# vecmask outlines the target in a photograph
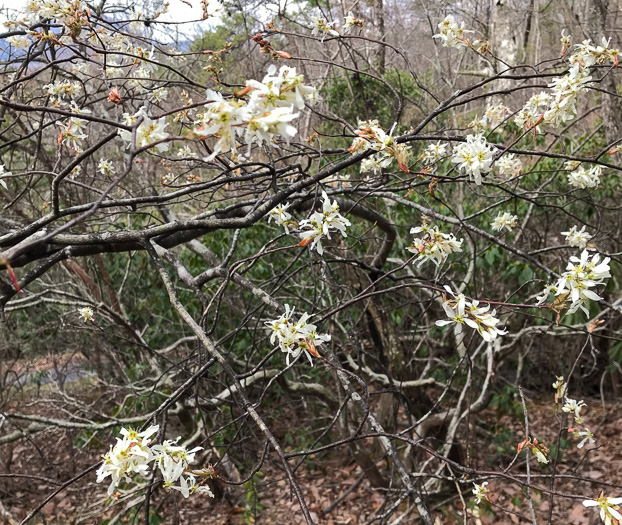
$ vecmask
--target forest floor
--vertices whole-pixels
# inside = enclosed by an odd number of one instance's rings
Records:
[[[596,434],[596,444],[577,449],[577,440],[570,436],[561,446],[554,489],[559,496],[554,497],[552,512],[548,495],[537,488],[548,490],[553,466],[537,464],[534,455],[530,456],[533,510],[538,524],[588,525],[599,522],[597,511],[583,507],[583,498],[596,498],[602,489],[610,497],[622,497],[622,491],[607,484],[618,484],[622,467],[622,421],[619,417],[619,405],[586,399],[585,424]],[[28,513],[63,483],[98,461],[101,450],[77,446],[81,437],[75,430],[36,433],[12,446],[0,446],[0,523],[20,523]],[[176,525],[206,523],[213,525],[264,524],[295,525],[304,523],[300,508],[277,461],[271,458],[263,464],[254,483],[246,483],[237,500],[228,497],[217,504],[201,494],[184,500],[178,492],[155,491],[151,503],[157,512],[152,515],[149,525],[170,524]],[[387,512],[386,493],[372,488],[345,448],[336,453],[308,458],[300,464],[296,474],[312,517],[316,523],[324,525],[356,525],[373,522],[373,518]],[[527,492],[509,478],[491,477],[488,484],[490,502],[474,508],[471,478],[461,484],[467,514],[453,484],[446,485],[444,494],[432,500],[431,508],[436,524],[451,525],[529,524],[533,523]],[[105,499],[105,486],[96,484],[94,470],[46,504],[31,524],[61,525],[78,523],[105,524],[116,515],[120,517],[119,523],[144,523],[144,509],[124,511],[141,494],[131,494],[112,507]],[[479,414],[470,423],[467,464],[481,471],[502,471],[513,461],[517,444],[526,437],[522,409],[515,404],[503,413],[491,409]],[[555,456],[554,445],[560,428],[552,399],[528,400],[530,433],[552,448],[551,457]],[[409,502],[405,502],[386,520],[378,523],[410,524],[420,522],[415,511],[409,510]],[[525,455],[524,451],[506,474],[525,480]]]

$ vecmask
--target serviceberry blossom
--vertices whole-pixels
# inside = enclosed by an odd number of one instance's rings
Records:
[[[448,286],[444,286],[445,290],[454,298],[449,298],[443,293],[443,308],[448,318],[447,320],[437,320],[435,324],[438,326],[443,326],[451,324],[455,324],[454,330],[457,336],[462,333],[462,325],[465,324],[471,328],[475,329],[486,342],[490,342],[498,336],[507,334],[507,331],[503,331],[495,326],[501,321],[494,317],[496,310],[489,313],[490,305],[483,307],[479,307],[479,301],[475,300],[469,302],[463,294],[456,295]]]
[[[486,488],[489,482],[484,482],[480,485],[476,483],[473,483],[474,487],[472,491],[475,497],[476,503],[478,506],[482,501],[489,501],[488,497],[489,489]]]
[[[458,169],[469,175],[476,185],[482,185],[482,174],[490,171],[493,159],[494,149],[486,140],[482,135],[467,135],[466,139],[466,143],[461,143],[455,146],[453,152],[452,162],[458,165]]]
[[[574,187],[583,189],[592,188],[596,188],[599,186],[602,173],[602,167],[598,165],[595,165],[588,170],[582,166],[579,167],[567,175],[569,185]]]
[[[472,33],[473,31],[464,29],[464,21],[459,26],[458,24],[452,15],[448,15],[443,21],[438,24],[439,34],[433,35],[433,38],[440,38],[444,47],[454,47],[469,46],[469,42],[464,33]]]
[[[513,177],[517,176],[521,173],[523,168],[521,160],[514,155],[515,154],[507,153],[500,158],[495,162],[495,167],[501,175]]]
[[[618,63],[619,49],[609,49],[611,38],[602,37],[601,45],[593,45],[590,39],[585,40],[580,44],[575,45],[576,49],[575,53],[568,59],[571,64],[577,64],[581,67],[589,67],[595,65],[603,65],[610,61],[615,67]]]
[[[586,226],[584,225],[581,230],[577,230],[577,226],[574,226],[569,230],[565,232],[561,232],[562,235],[566,237],[566,242],[569,246],[581,248],[585,248],[592,237],[590,234],[585,231]]]
[[[5,171],[5,167],[4,164],[0,164],[0,185],[5,188],[4,189],[8,190],[8,187],[6,183],[2,178],[9,177],[13,174],[10,172]]]
[[[587,68],[583,68],[577,63],[571,67],[568,73],[562,77],[554,78],[549,86],[552,88],[553,98],[543,116],[543,120],[551,123],[555,125],[564,123],[574,118],[577,112],[576,107],[577,97],[580,91],[584,90],[592,79]]]
[[[349,151],[354,154],[370,149],[379,152],[372,157],[363,160],[361,164],[361,172],[368,171],[376,171],[389,165],[393,159],[397,160],[399,168],[405,173],[409,173],[409,169],[407,164],[410,153],[410,146],[402,144],[396,142],[392,135],[395,128],[395,123],[388,135],[380,126],[377,120],[359,122],[359,126],[355,133],[358,137],[354,139]]]
[[[183,158],[196,158],[198,157],[197,153],[192,150],[189,145],[183,145],[185,146],[179,148],[177,155],[178,157]]]
[[[555,395],[555,404],[557,404],[560,400],[564,399],[567,388],[567,384],[564,380],[564,376],[556,376],[556,382],[551,386],[556,390]]]
[[[297,223],[293,219],[291,214],[286,211],[290,206],[288,202],[277,206],[268,212],[268,222],[274,220],[276,224],[284,227],[286,233],[289,233],[289,226],[297,226]]]
[[[98,171],[102,174],[108,176],[110,176],[114,174],[116,170],[115,169],[111,161],[105,159],[101,159],[98,165]]]
[[[489,106],[486,110],[485,115],[485,119],[488,124],[492,127],[496,127],[506,119],[506,115],[510,112],[508,108],[502,104],[498,104],[494,106]]]
[[[150,438],[159,430],[159,426],[151,426],[146,430],[140,433],[132,429],[120,429],[121,437],[117,438],[117,442],[103,458],[103,462],[97,472],[97,483],[101,482],[110,475],[111,481],[107,494],[112,495],[122,479],[129,482],[135,473],[144,478],[148,476],[150,464],[154,463],[161,473],[165,488],[180,491],[185,498],[194,493],[205,493],[214,498],[210,489],[202,482],[208,478],[213,477],[213,469],[209,468],[195,471],[190,468],[189,464],[193,462],[196,454],[203,447],[196,447],[188,451],[185,446],[177,445],[180,437],[175,440],[167,440],[160,444],[151,445]],[[197,484],[196,477],[202,477],[203,481]],[[179,486],[174,485],[179,481]]]
[[[587,406],[582,400],[577,402],[576,400],[565,397],[565,402],[563,408],[562,406],[562,411],[568,413],[572,413],[576,423],[579,424],[583,423],[583,419],[580,413],[583,407]]]
[[[327,194],[323,190],[322,195],[323,203],[322,212],[314,212],[309,219],[305,219],[300,222],[301,233],[299,234],[302,239],[298,246],[304,246],[311,245],[310,249],[315,248],[320,256],[323,254],[323,248],[320,240],[324,237],[330,238],[330,233],[336,231],[340,232],[343,237],[347,237],[346,228],[351,225],[350,221],[344,217],[339,212],[339,207],[336,201],[331,202]]]
[[[585,500],[581,503],[586,507],[597,507],[600,511],[600,517],[605,525],[619,525],[622,521],[622,515],[619,511],[620,509],[619,505],[622,504],[622,498],[615,498],[605,497],[603,492],[601,492],[598,498],[594,500]]]
[[[299,109],[305,109],[305,100],[311,103],[317,102],[318,93],[316,88],[304,84],[304,76],[297,73],[295,68],[284,65],[277,71],[276,65],[270,65],[266,75],[261,82],[254,80],[247,80],[246,85],[252,88],[248,105],[254,113],[263,110],[270,110],[276,107],[289,107],[293,106]]]
[[[499,213],[498,215],[491,224],[492,229],[495,231],[502,231],[504,228],[508,231],[512,231],[513,227],[517,226],[518,217],[509,213],[510,212],[504,212],[503,214]]]
[[[295,309],[286,304],[284,313],[277,319],[265,323],[271,330],[270,340],[271,344],[277,344],[282,351],[286,353],[286,362],[289,367],[290,357],[297,358],[304,350],[312,366],[313,364],[311,356],[320,357],[316,347],[331,340],[330,334],[317,334],[316,330],[316,326],[306,322],[310,317],[309,313],[304,313],[296,323],[293,319],[293,314]]]
[[[566,35],[564,34],[565,30],[566,29],[562,30],[561,35],[560,41],[562,45],[561,55],[562,57],[566,55],[567,51],[571,48],[573,40],[571,35]]]
[[[532,96],[514,118],[515,123],[521,128],[529,130],[533,128],[543,117],[544,113],[552,99],[551,95],[543,91]]]
[[[421,226],[415,227],[410,230],[411,235],[422,233],[423,237],[414,239],[413,245],[406,249],[412,253],[419,254],[418,258],[420,266],[427,261],[431,261],[438,266],[445,261],[450,254],[456,252],[462,252],[462,247],[463,239],[459,240],[451,233],[447,234],[440,231],[437,226],[429,226],[424,222]]]
[[[25,36],[17,35],[15,36],[11,36],[5,39],[11,46],[16,49],[26,49],[32,44]]]
[[[51,84],[47,84],[42,87],[56,101],[63,103],[65,98],[72,98],[82,87],[79,82],[72,82],[68,80],[58,80]]]
[[[81,318],[84,322],[90,322],[94,321],[94,313],[91,307],[84,307],[79,309],[79,313]]]
[[[546,457],[550,451],[545,445],[541,443],[536,439],[533,440],[529,437],[519,444],[517,448],[517,453],[519,453],[524,449],[528,449],[532,451],[536,458],[539,463],[548,464],[549,462],[548,458]]]
[[[583,438],[577,445],[577,448],[580,449],[584,447],[586,443],[590,444],[594,444],[595,442],[594,436],[588,428],[580,432],[577,428],[570,428],[568,429],[576,439]]]
[[[364,21],[353,16],[352,12],[348,12],[348,14],[345,18],[345,22],[343,26],[344,33],[349,33],[352,28],[355,27],[362,29],[364,25]]]
[[[424,152],[419,158],[427,165],[433,164],[437,162],[447,155],[448,144],[442,144],[440,141],[435,144],[428,145]]]
[[[136,114],[132,115],[124,114],[124,119],[128,125],[135,125],[138,119],[142,119],[136,131],[136,147],[140,148],[168,138],[168,134],[165,130],[167,123],[164,116],[157,120],[152,120],[147,114],[144,108],[141,108]],[[132,131],[119,129],[118,133],[125,142],[127,142],[127,147],[130,147],[132,139]],[[154,146],[156,150],[160,153],[168,150],[169,145],[166,143],[161,143]]]
[[[334,26],[336,23],[335,21],[331,22],[327,22],[322,18],[315,18],[316,22],[314,27],[312,31],[312,35],[318,35],[318,34],[322,35],[322,40],[327,34],[335,37],[339,37],[339,33],[334,29],[330,26]]]
[[[567,293],[572,303],[568,310],[568,314],[572,314],[580,308],[589,316],[589,312],[585,305],[588,300],[600,301],[602,298],[590,289],[604,283],[607,278],[611,277],[609,264],[610,258],[606,257],[601,263],[599,254],[590,255],[588,251],[584,249],[580,258],[572,255],[565,271],[555,286],[557,296]]]
[[[479,118],[477,114],[474,119],[467,126],[473,133],[478,134],[482,134],[486,130],[487,122],[485,117]]]

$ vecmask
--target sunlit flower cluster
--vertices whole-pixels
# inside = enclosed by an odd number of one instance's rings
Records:
[[[529,130],[533,128],[543,116],[546,109],[551,101],[552,97],[547,93],[542,91],[531,97],[517,114],[514,119],[515,123],[521,128]]]
[[[206,160],[211,160],[220,153],[230,151],[237,154],[236,137],[243,135],[248,146],[249,154],[253,141],[260,145],[266,143],[275,146],[274,138],[279,135],[288,142],[298,131],[290,123],[300,115],[294,111],[294,107],[301,109],[305,107],[305,101],[313,102],[317,100],[317,90],[313,87],[305,85],[303,76],[297,74],[295,69],[283,65],[277,73],[276,66],[272,65],[262,82],[251,80],[247,81],[247,87],[236,98],[226,99],[220,93],[207,89],[207,98],[209,102],[205,105],[204,111],[195,117],[195,132],[200,135],[218,137],[212,153]],[[248,95],[248,102],[241,97]]]
[[[311,356],[320,357],[316,347],[331,340],[330,334],[317,334],[317,326],[306,322],[310,317],[309,313],[304,313],[296,323],[293,319],[294,309],[287,304],[285,306],[286,311],[278,319],[266,322],[271,331],[270,340],[271,344],[277,344],[282,351],[286,353],[286,361],[288,366],[290,363],[290,357],[297,358],[304,350],[312,366],[313,364]]]
[[[478,300],[468,301],[463,294],[456,294],[447,286],[443,287],[451,297],[443,294],[443,308],[448,318],[447,320],[436,320],[436,326],[443,326],[453,324],[456,335],[460,335],[464,324],[477,331],[486,342],[490,342],[498,336],[507,334],[507,332],[496,327],[501,321],[495,317],[496,313],[494,309],[490,312],[490,305],[480,307]]]
[[[549,87],[552,87],[552,95],[553,99],[543,116],[543,120],[555,124],[562,124],[574,118],[577,112],[576,106],[578,93],[586,88],[592,78],[589,74],[588,68],[581,68],[579,63],[577,63],[572,66],[567,74],[561,77],[554,78]]]
[[[503,213],[499,213],[498,215],[491,224],[492,229],[495,231],[501,231],[505,229],[510,232],[517,224],[518,217],[509,213],[508,211]]]
[[[143,432],[122,428],[120,433],[122,437],[117,438],[117,442],[103,458],[103,462],[97,472],[97,483],[101,482],[110,476],[111,482],[108,488],[108,494],[113,495],[117,487],[122,480],[130,482],[135,474],[145,479],[149,474],[149,467],[152,462],[158,467],[164,481],[164,487],[180,491],[186,499],[192,493],[205,493],[213,497],[210,488],[202,482],[213,475],[211,469],[204,469],[197,472],[190,469],[189,464],[193,462],[196,454],[203,447],[197,447],[188,451],[185,446],[176,445],[180,438],[174,441],[167,440],[160,444],[153,445],[150,441],[151,437],[158,432],[160,426],[152,426]],[[197,477],[202,477],[203,481],[197,484]],[[174,485],[179,480],[179,486]]]
[[[580,44],[575,45],[576,49],[574,54],[568,58],[571,64],[578,64],[582,67],[589,67],[595,65],[603,65],[610,61],[614,66],[618,64],[619,49],[610,49],[611,38],[608,39],[603,37],[601,41],[601,45],[593,45],[590,39],[585,40]]]
[[[418,267],[427,261],[431,261],[438,266],[445,261],[450,254],[462,251],[462,247],[463,239],[459,240],[451,233],[447,234],[440,231],[437,226],[429,226],[425,222],[420,226],[411,228],[410,232],[412,235],[423,234],[422,238],[415,238],[412,246],[407,247],[407,250],[418,255],[419,262]]]
[[[467,135],[466,142],[454,146],[452,162],[458,165],[458,169],[468,175],[478,185],[482,185],[482,175],[490,171],[493,160],[494,148],[486,140],[482,135]]]
[[[310,249],[315,248],[320,256],[323,254],[323,248],[321,242],[322,238],[326,237],[330,239],[331,232],[338,231],[343,237],[347,237],[346,228],[351,225],[350,221],[344,217],[339,212],[339,207],[336,201],[331,202],[326,192],[322,192],[323,205],[321,212],[314,212],[309,219],[302,220],[299,224],[301,231],[300,236],[302,240],[298,246],[305,246],[310,245]]]
[[[448,15],[445,19],[438,24],[439,34],[433,35],[433,38],[440,38],[444,47],[454,47],[469,46],[469,42],[464,33],[470,33],[474,31],[466,30],[463,21],[459,26],[458,24],[452,15]]]
[[[586,227],[584,224],[581,229],[577,231],[577,226],[574,226],[569,230],[565,232],[561,232],[562,235],[566,237],[566,242],[569,246],[581,248],[585,248],[592,237],[590,234],[585,231]]]

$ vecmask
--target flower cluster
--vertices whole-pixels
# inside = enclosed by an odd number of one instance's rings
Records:
[[[464,33],[472,33],[473,31],[465,29],[463,21],[459,26],[452,14],[448,16],[437,26],[441,33],[433,35],[433,38],[440,38],[444,47],[453,47],[470,46],[468,39],[467,40]]]
[[[268,222],[274,220],[276,224],[284,227],[286,233],[289,233],[289,226],[298,226],[297,222],[293,219],[291,214],[287,210],[290,206],[289,202],[284,204],[278,205],[268,212]]]
[[[592,77],[589,74],[587,68],[583,68],[577,63],[572,66],[567,74],[562,77],[554,78],[549,87],[552,87],[552,100],[548,108],[544,113],[543,120],[554,124],[562,124],[574,118],[577,112],[576,107],[577,97],[580,91],[586,88]]]
[[[518,217],[509,213],[510,212],[504,212],[503,214],[499,213],[498,215],[491,224],[492,229],[495,231],[501,231],[505,229],[510,232],[517,224]]]
[[[84,322],[93,322],[94,320],[94,313],[91,307],[84,307],[79,309],[79,314],[81,318]]]
[[[521,128],[526,129],[531,129],[535,127],[542,117],[552,98],[548,93],[543,91],[532,96],[514,118],[515,123]]]
[[[409,173],[409,169],[407,164],[410,153],[410,147],[396,142],[392,135],[394,128],[387,134],[379,125],[377,120],[359,122],[359,127],[354,133],[359,136],[355,138],[348,151],[353,154],[368,150],[373,150],[379,153],[365,159],[361,163],[361,172],[370,171],[377,171],[390,165],[393,159],[397,160],[399,168],[405,173]]]
[[[486,342],[490,342],[498,336],[507,334],[507,332],[496,327],[500,320],[495,317],[496,311],[489,312],[491,306],[480,307],[478,300],[467,301],[465,296],[461,294],[456,295],[448,286],[444,286],[445,290],[454,298],[449,298],[443,293],[443,308],[448,318],[447,320],[436,320],[436,326],[443,326],[451,324],[455,324],[455,331],[456,335],[462,334],[462,327],[464,324],[476,330]]]
[[[452,162],[458,165],[458,169],[469,175],[471,179],[478,185],[482,185],[482,174],[490,171],[493,160],[494,149],[486,140],[482,135],[467,135],[466,139],[466,143],[461,143],[455,146],[453,152]]]
[[[440,160],[447,155],[447,149],[448,145],[444,144],[439,141],[435,144],[428,145],[423,154],[419,158],[418,160],[423,160],[426,165],[434,164]]]
[[[538,462],[545,464],[549,463],[547,456],[550,451],[545,445],[541,443],[536,439],[532,440],[532,439],[528,437],[522,442],[518,444],[517,451],[518,455],[524,449],[530,449],[535,456]]]
[[[423,237],[414,239],[413,245],[407,248],[407,250],[418,255],[420,260],[418,266],[420,266],[427,261],[432,261],[438,266],[445,261],[450,254],[456,252],[461,252],[464,239],[458,240],[452,233],[446,234],[440,231],[437,226],[429,226],[424,222],[422,225],[411,229],[410,233],[414,235],[416,234],[423,233]]]
[[[298,246],[304,246],[311,245],[311,249],[315,248],[320,255],[324,254],[321,240],[324,236],[330,239],[331,232],[337,231],[341,233],[343,237],[347,237],[346,228],[351,225],[350,221],[344,217],[339,212],[339,207],[336,201],[331,202],[326,192],[322,192],[323,203],[322,212],[314,212],[309,219],[300,220],[300,229],[302,230],[299,235],[302,239]]]
[[[165,130],[167,123],[164,116],[156,120],[151,119],[147,114],[145,109],[141,108],[136,114],[132,115],[124,112],[123,116],[126,124],[133,126],[140,121],[136,130],[136,147],[139,148],[145,147],[168,138],[168,134]],[[119,129],[118,133],[127,144],[129,148],[132,141],[132,132],[128,130]],[[159,143],[154,146],[156,150],[160,153],[168,150],[169,145],[166,143]]]
[[[343,28],[344,32],[349,33],[352,28],[355,27],[362,29],[364,25],[364,21],[353,16],[352,12],[348,12],[348,14],[345,18],[345,22]]]
[[[552,386],[555,390],[555,405],[566,396],[565,395],[567,388],[567,384],[564,380],[564,376],[556,376],[556,382]]]
[[[577,230],[577,226],[573,226],[571,229],[565,232],[561,232],[562,235],[566,237],[566,242],[569,246],[581,248],[581,249],[585,248],[592,237],[590,234],[585,231],[586,226],[584,225],[581,230]]]
[[[507,107],[502,104],[498,104],[494,106],[489,106],[486,110],[485,115],[485,119],[488,124],[492,127],[496,127],[504,121],[509,111]]]
[[[273,344],[278,343],[279,348],[286,353],[286,362],[289,367],[290,355],[295,359],[301,354],[304,350],[312,366],[313,364],[311,356],[320,357],[316,347],[331,340],[330,334],[317,334],[315,325],[306,322],[311,316],[304,312],[297,322],[292,321],[294,309],[287,304],[285,306],[286,311],[278,319],[266,322],[266,325],[271,329],[270,342]]]
[[[276,66],[271,65],[262,81],[249,80],[245,89],[233,99],[225,99],[222,94],[207,89],[207,103],[202,113],[197,114],[195,121],[196,133],[203,136],[214,136],[218,137],[212,153],[206,160],[211,161],[218,153],[230,151],[237,155],[236,137],[243,135],[248,147],[249,155],[253,141],[260,145],[264,143],[275,145],[274,138],[281,135],[287,142],[298,132],[290,123],[300,115],[294,111],[294,107],[301,109],[305,107],[305,100],[312,102],[317,101],[317,90],[313,87],[304,85],[304,76],[296,74],[296,69],[283,65],[277,73]],[[248,101],[242,99],[248,95]]]
[[[496,161],[495,166],[500,174],[504,176],[508,176],[513,177],[517,176],[521,173],[523,168],[521,160],[514,155],[515,154],[507,153],[500,158]]]
[[[316,35],[320,34],[324,36],[328,35],[338,37],[339,33],[334,29],[330,26],[334,26],[336,23],[335,21],[331,22],[327,22],[322,18],[315,18],[315,25],[312,31],[312,35]]]
[[[581,503],[586,507],[597,507],[600,511],[600,517],[603,521],[605,525],[619,525],[622,521],[622,515],[619,511],[620,509],[619,505],[622,504],[622,498],[615,498],[605,497],[603,492],[601,492],[598,498],[594,500],[585,500]]]
[[[619,49],[609,49],[611,38],[607,39],[603,36],[602,41],[602,45],[594,45],[589,38],[580,44],[576,44],[576,51],[569,59],[570,64],[578,64],[582,67],[589,67],[595,65],[603,65],[611,61],[614,67],[618,64]]]
[[[476,500],[476,504],[479,505],[483,499],[483,501],[489,501],[488,495],[489,491],[486,487],[488,484],[488,482],[484,482],[480,485],[476,483],[473,483],[474,487],[472,491],[474,495]]]
[[[576,400],[566,397],[565,402],[562,408],[562,411],[568,413],[573,413],[573,416],[576,423],[579,424],[583,423],[583,419],[580,413],[582,408],[586,406],[586,405],[582,400],[577,402]]]
[[[110,475],[111,479],[107,494],[112,495],[122,479],[129,482],[135,473],[144,478],[148,476],[150,463],[153,462],[159,469],[164,479],[164,487],[180,491],[185,498],[194,493],[205,493],[212,497],[212,493],[208,486],[197,482],[197,477],[207,478],[213,475],[212,470],[206,469],[196,472],[189,468],[189,463],[193,463],[196,452],[203,448],[197,447],[189,451],[183,446],[176,445],[180,438],[173,441],[167,440],[161,444],[151,445],[150,438],[159,431],[159,426],[151,426],[145,431],[140,433],[134,430],[122,428],[120,433],[122,437],[117,438],[117,442],[103,458],[103,462],[97,472],[97,483],[101,482]],[[174,485],[179,480],[179,486]]]
[[[610,277],[609,257],[605,258],[601,263],[599,254],[590,255],[588,251],[584,249],[580,258],[575,256],[571,257],[566,269],[555,286],[555,290],[556,296],[562,296],[571,300],[571,304],[568,310],[568,314],[572,314],[580,308],[589,316],[588,310],[585,306],[588,300],[600,301],[602,298],[590,289],[605,283],[605,279]]]
[[[583,189],[592,188],[597,188],[600,183],[600,179],[602,175],[602,167],[598,165],[594,165],[588,171],[584,166],[579,166],[567,176],[569,185],[574,187]]]

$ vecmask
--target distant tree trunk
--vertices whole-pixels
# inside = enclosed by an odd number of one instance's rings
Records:
[[[378,39],[383,43],[385,39],[385,20],[384,15],[383,0],[373,0],[374,14],[374,24],[378,31],[379,35]],[[386,68],[386,46],[380,46],[378,54],[378,70],[380,75],[384,75]]]

